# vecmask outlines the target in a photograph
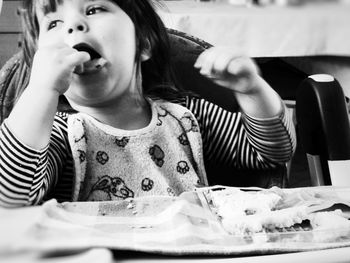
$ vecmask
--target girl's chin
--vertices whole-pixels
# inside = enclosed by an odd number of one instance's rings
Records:
[[[82,111],[83,108],[91,108],[102,107],[107,104],[107,98],[98,98],[91,96],[86,96],[82,97],[74,97],[68,98],[68,100],[75,110]]]

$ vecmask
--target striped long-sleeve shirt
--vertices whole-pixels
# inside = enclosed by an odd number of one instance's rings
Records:
[[[204,160],[237,167],[261,169],[272,167],[279,163],[285,163],[291,158],[296,146],[296,140],[295,133],[291,118],[284,109],[280,115],[270,119],[256,119],[239,112],[229,112],[212,103],[200,98],[188,97],[178,103],[187,108],[194,114],[198,121],[203,142],[203,148]],[[56,113],[49,145],[45,148],[40,150],[32,149],[20,141],[10,130],[5,121],[2,125],[0,131],[0,206],[19,206],[37,204],[50,198],[55,198],[59,201],[71,201],[74,174],[73,159],[71,150],[68,140],[67,125],[68,113]]]

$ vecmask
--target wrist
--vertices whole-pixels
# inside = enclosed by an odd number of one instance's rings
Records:
[[[249,92],[245,93],[237,93],[236,98],[242,112],[256,118],[269,118],[274,117],[280,114],[283,110],[283,103],[280,97],[274,89],[264,80],[261,77],[254,86]]]
[[[34,96],[42,99],[45,98],[52,99],[57,98],[61,95],[60,92],[54,89],[50,89],[46,87],[40,87],[40,85],[33,83],[29,83],[26,89],[24,90],[29,93],[34,94]]]
[[[25,144],[36,149],[42,149],[49,143],[52,126],[58,103],[58,91],[39,89],[30,85],[29,84],[16,102],[8,118],[8,124],[14,134]]]
[[[245,95],[250,96],[261,96],[261,94],[265,92],[266,89],[271,88],[267,82],[259,75],[256,75],[251,77],[250,86],[250,88],[248,88],[246,93],[245,94]]]

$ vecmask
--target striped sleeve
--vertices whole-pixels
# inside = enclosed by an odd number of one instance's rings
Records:
[[[230,165],[240,168],[247,168],[262,169],[274,167],[278,164],[282,164],[290,160],[295,150],[296,144],[296,138],[295,131],[291,117],[285,107],[280,115],[273,118],[265,119],[257,119],[239,112],[230,112],[204,99],[193,97],[188,97],[186,103],[186,107],[190,109],[196,117],[200,126],[203,142],[203,149],[205,159],[221,164]]]
[[[66,121],[60,117],[56,116],[54,123],[49,145],[45,148],[41,150],[37,150],[27,146],[18,139],[11,131],[5,122],[1,125],[0,134],[0,206],[13,207],[36,204],[40,203],[57,182],[58,175],[64,165],[67,154],[67,143],[65,139]]]

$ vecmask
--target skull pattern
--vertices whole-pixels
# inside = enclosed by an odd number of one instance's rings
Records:
[[[98,151],[96,155],[96,159],[99,163],[103,165],[107,163],[109,159],[109,157],[107,153],[103,151]]]
[[[178,138],[178,139],[180,143],[181,144],[185,146],[190,144],[189,143],[189,142],[186,134],[185,132],[181,134]]]
[[[160,119],[163,117],[164,119],[165,115],[166,117],[168,113],[167,110],[161,107],[160,106],[158,113],[158,120],[156,125],[159,126],[161,126],[163,123],[164,122]]]
[[[176,195],[173,189],[169,187],[168,186],[167,191],[170,197],[171,196],[175,196]]]
[[[84,151],[80,150],[78,150],[79,154],[79,159],[80,163],[83,163],[86,159],[86,153]]]
[[[186,112],[181,118],[180,120],[186,132],[199,132],[199,128],[196,122],[190,114],[191,113]]]
[[[143,191],[149,191],[153,188],[154,182],[154,181],[149,178],[144,178],[141,183],[141,187]]]
[[[96,201],[111,200],[113,196],[123,199],[129,198],[133,198],[134,196],[134,192],[130,189],[127,186],[124,181],[119,177],[111,177],[107,175],[104,175],[94,184],[91,190],[89,195],[88,200],[92,201]],[[104,199],[100,200],[102,195]],[[106,196],[108,197],[106,200]]]
[[[165,155],[163,151],[158,145],[155,145],[151,147],[150,146],[149,153],[151,155],[151,159],[154,161],[157,166],[162,167],[164,163],[164,161]]]
[[[120,147],[124,148],[128,143],[130,139],[130,137],[124,137],[120,138],[115,138],[115,144]]]
[[[177,171],[181,174],[186,174],[190,169],[190,168],[187,162],[185,161],[180,161],[179,163],[178,161],[177,167]]]

